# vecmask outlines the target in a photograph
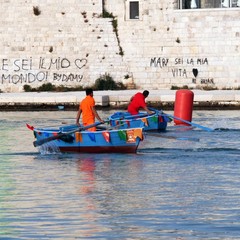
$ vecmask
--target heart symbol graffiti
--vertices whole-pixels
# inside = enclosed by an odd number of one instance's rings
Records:
[[[197,77],[198,73],[198,69],[194,68],[193,67],[192,71],[195,78]]]
[[[80,69],[84,67],[84,65],[85,67],[87,63],[87,59],[75,59],[75,63],[76,67]]]

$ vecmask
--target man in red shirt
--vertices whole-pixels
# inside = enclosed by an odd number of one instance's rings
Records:
[[[128,112],[132,114],[132,115],[136,115],[139,114],[139,109],[142,108],[149,114],[150,114],[154,113],[150,111],[147,107],[145,100],[148,96],[149,95],[149,91],[145,90],[144,89],[143,93],[137,92],[132,98],[131,96],[130,102],[128,106]]]
[[[91,89],[86,89],[86,96],[81,102],[79,106],[79,108],[76,119],[76,124],[79,125],[79,120],[82,113],[82,120],[83,126],[85,126],[90,125],[95,123],[95,118],[97,118],[100,122],[104,122],[99,116],[95,108],[95,101],[93,97],[93,90]],[[86,129],[89,131],[96,131],[96,127],[91,127],[93,128]]]

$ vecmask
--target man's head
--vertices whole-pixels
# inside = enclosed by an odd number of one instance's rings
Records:
[[[86,94],[87,96],[93,94],[93,89],[89,88],[87,89],[86,90]]]
[[[149,91],[145,90],[143,92],[144,97],[147,98],[149,94]]]

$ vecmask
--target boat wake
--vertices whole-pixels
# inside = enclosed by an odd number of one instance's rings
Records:
[[[61,153],[59,148],[56,144],[55,141],[51,141],[51,142],[44,143],[44,144],[38,147],[38,149],[41,155],[56,154],[57,154]]]
[[[179,154],[182,153],[188,153],[193,152],[191,153],[202,152],[206,153],[215,152],[219,152],[217,153],[226,152],[234,152],[239,154],[240,152],[240,148],[236,149],[237,148],[188,148],[184,149],[174,148],[142,148],[138,150],[137,153],[154,153],[152,154],[158,153],[156,154],[163,153],[171,153],[175,152]]]

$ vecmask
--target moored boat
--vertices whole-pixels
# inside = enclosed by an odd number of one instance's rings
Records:
[[[172,120],[160,111],[154,110],[153,109],[154,113],[150,115],[145,112],[140,112],[139,114],[135,115],[131,115],[130,113],[126,112],[116,112],[109,117],[109,121],[111,126],[121,126],[122,128],[129,127],[134,127],[139,126],[140,123],[144,123],[144,131],[165,131],[167,127],[168,122]]]
[[[93,132],[85,130],[81,131],[79,127],[75,125],[69,125],[65,126],[56,128],[37,128],[31,127],[31,130],[33,130],[36,141],[34,142],[34,146],[39,146],[43,145],[46,150],[53,146],[58,148],[60,152],[64,152],[89,153],[136,153],[138,147],[140,143],[143,139],[143,127],[139,127],[131,128],[121,129],[101,130]]]

